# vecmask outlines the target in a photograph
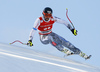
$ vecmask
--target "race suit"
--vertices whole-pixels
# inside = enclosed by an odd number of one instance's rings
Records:
[[[59,23],[64,24],[67,28],[71,30],[72,28],[70,24],[66,21],[54,16],[52,17],[47,21],[45,21],[44,17],[41,17],[37,18],[34,24],[33,28],[30,33],[29,38],[29,40],[32,40],[35,32],[37,31],[35,30],[38,30],[40,38],[40,41],[44,44],[49,44],[49,43],[55,47],[60,51],[63,51],[63,48],[66,47],[68,48],[76,54],[79,54],[81,51],[68,41],[66,40],[62,37],[53,32],[52,31],[53,24],[56,22]]]

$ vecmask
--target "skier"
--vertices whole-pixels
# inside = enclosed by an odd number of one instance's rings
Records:
[[[89,55],[89,56],[84,53],[79,49],[77,48],[72,44],[68,41],[66,40],[62,37],[53,32],[52,31],[53,24],[56,22],[59,23],[64,24],[76,37],[77,33],[77,32],[78,31],[73,28],[71,26],[68,22],[57,17],[53,16],[52,15],[53,12],[51,8],[50,7],[46,7],[43,11],[42,14],[44,15],[36,19],[35,23],[34,24],[33,28],[30,33],[28,43],[26,43],[30,46],[33,46],[32,42],[34,34],[37,30],[38,30],[40,38],[40,41],[44,44],[49,44],[49,43],[55,47],[60,51],[66,53],[64,54],[70,55],[77,54],[86,59],[89,59],[91,55]],[[64,48],[66,47],[70,49],[68,49]]]

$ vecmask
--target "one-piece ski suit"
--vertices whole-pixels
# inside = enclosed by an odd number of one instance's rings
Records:
[[[72,29],[71,25],[66,21],[54,16],[53,16],[47,21],[45,21],[44,17],[41,17],[37,18],[34,24],[33,28],[30,33],[29,38],[29,40],[32,40],[35,32],[38,30],[40,38],[40,41],[44,44],[49,44],[49,43],[55,47],[60,51],[64,51],[63,50],[66,46],[68,48],[76,54],[79,54],[81,52],[80,49],[77,48],[72,44],[68,41],[66,40],[62,37],[53,32],[52,31],[53,24],[56,22],[62,24],[64,24],[70,31]]]

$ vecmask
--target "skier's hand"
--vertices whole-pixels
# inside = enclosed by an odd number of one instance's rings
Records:
[[[77,34],[77,30],[73,29],[71,30],[74,35],[76,36]]]
[[[32,45],[33,47],[32,40],[29,40],[27,44],[27,45],[31,47]]]

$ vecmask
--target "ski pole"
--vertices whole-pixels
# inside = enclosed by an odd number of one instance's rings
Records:
[[[18,42],[24,45],[27,45],[27,43],[24,43],[18,40],[16,40],[11,43],[9,43],[10,45],[16,42]]]
[[[72,25],[75,30],[75,28],[73,24],[69,18],[68,15],[68,9],[66,7],[66,16],[69,21]]]

